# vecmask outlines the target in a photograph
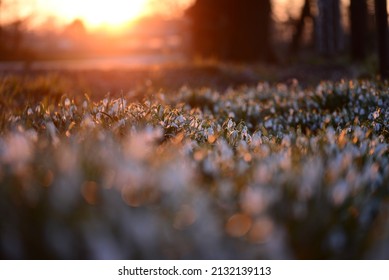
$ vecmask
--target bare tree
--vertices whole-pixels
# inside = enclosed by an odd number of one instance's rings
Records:
[[[203,56],[213,56],[221,59],[247,61],[263,60],[270,61],[275,59],[270,45],[271,9],[271,0],[243,0],[239,1],[233,0],[197,0],[194,5],[187,10],[187,15],[191,20],[192,48],[193,54],[199,54]]]
[[[351,55],[354,60],[362,60],[366,58],[367,52],[367,44],[368,40],[367,36],[368,32],[368,6],[366,0],[351,0],[350,3],[350,34],[351,40],[350,44],[351,50]]]
[[[331,56],[339,52],[343,47],[343,32],[341,24],[340,4],[340,0],[317,0],[318,12],[316,23],[316,29],[317,35],[316,42],[318,51],[322,54]]]
[[[378,38],[379,65],[379,69],[380,73],[383,78],[389,78],[389,54],[388,31],[388,23],[387,4],[386,0],[375,0],[375,8],[377,28]]]
[[[311,11],[312,1],[313,0],[305,0],[302,9],[300,17],[296,23],[294,33],[293,31],[292,43],[291,43],[289,51],[293,54],[295,54],[300,48],[301,41],[304,29],[306,19],[309,18],[314,20],[314,17]]]

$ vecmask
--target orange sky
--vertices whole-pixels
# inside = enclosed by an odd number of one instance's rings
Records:
[[[35,25],[43,24],[49,17],[55,18],[58,24],[66,24],[77,18],[83,20],[88,29],[106,28],[117,29],[131,21],[145,15],[156,13],[162,13],[169,14],[170,10],[173,16],[179,12],[179,8],[186,7],[191,4],[195,0],[4,0],[4,5],[0,20],[7,21],[7,17],[21,17],[30,16]]]

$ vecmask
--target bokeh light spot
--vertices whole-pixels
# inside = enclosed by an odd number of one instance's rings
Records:
[[[229,235],[233,237],[240,237],[245,235],[250,229],[252,225],[252,221],[251,217],[245,214],[243,214],[237,213],[239,214],[235,214],[229,218],[227,223],[226,226],[226,230]]]

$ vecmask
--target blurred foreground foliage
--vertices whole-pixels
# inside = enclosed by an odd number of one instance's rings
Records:
[[[304,89],[297,83],[270,85],[266,83],[221,91],[209,88],[197,89],[185,87],[173,92],[145,90],[142,95],[131,92],[118,98],[107,96],[95,100],[86,95],[66,95],[69,84],[60,80],[32,80],[24,83],[16,77],[3,78],[0,87],[0,232],[0,258],[7,259],[248,259],[338,259],[389,258],[389,84],[377,81],[359,81],[323,82],[310,89]]]

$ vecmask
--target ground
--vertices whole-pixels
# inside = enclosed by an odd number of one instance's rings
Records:
[[[388,258],[389,238],[388,210],[389,152],[389,83],[375,79],[356,80],[353,73],[343,68],[337,71],[320,67],[285,69],[279,72],[271,67],[246,68],[209,65],[198,67],[174,67],[120,71],[75,71],[2,73],[0,87],[0,211],[5,214],[0,220],[0,258],[89,259],[263,259],[341,259]]]

